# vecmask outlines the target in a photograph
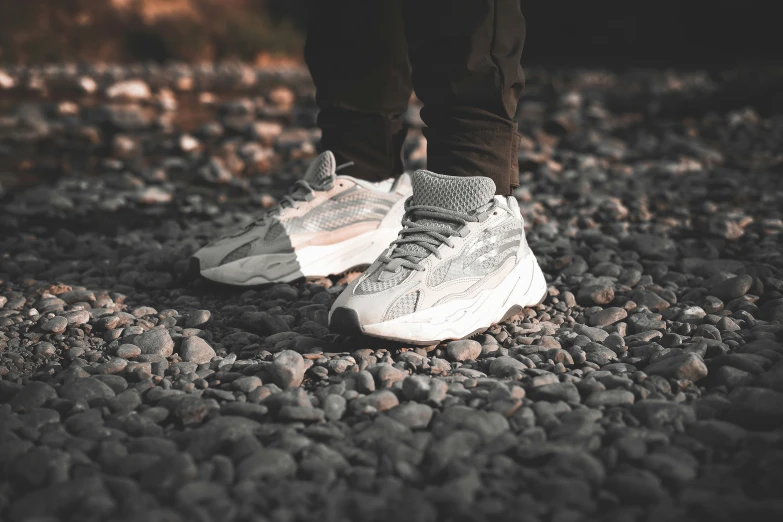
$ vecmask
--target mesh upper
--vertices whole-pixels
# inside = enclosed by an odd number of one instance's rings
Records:
[[[224,265],[231,262],[241,259],[247,256],[251,248],[251,243],[249,242],[235,249],[222,259],[220,265]]]
[[[413,196],[414,205],[428,205],[466,213],[476,209],[493,199],[496,188],[492,179],[481,176],[461,177],[438,174],[424,170],[418,170],[412,174]]]
[[[380,221],[385,217],[398,198],[393,194],[380,194],[364,189],[360,189],[344,197],[333,198],[316,207],[306,214],[299,217],[283,218],[282,223],[286,230],[291,234],[311,232],[330,231],[358,222],[369,221]],[[277,236],[267,238],[272,239]]]
[[[354,292],[359,295],[375,293],[380,292],[395,287],[407,278],[411,270],[400,267],[394,275],[388,279],[380,280],[379,277],[384,271],[381,266],[359,283]]]
[[[415,312],[420,292],[416,291],[404,295],[397,299],[388,310],[385,315],[383,320],[386,321],[390,320]]]

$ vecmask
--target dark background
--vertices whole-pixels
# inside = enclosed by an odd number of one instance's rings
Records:
[[[306,0],[0,0],[0,63],[39,63],[66,60],[134,61],[209,60],[239,59],[253,62],[261,56],[300,56],[306,17]],[[738,1],[716,0],[645,1],[623,0],[521,0],[528,22],[528,37],[524,60],[527,65],[561,64],[566,65],[725,67],[783,62],[783,39],[773,0]],[[452,3],[457,9],[461,0],[456,0]]]

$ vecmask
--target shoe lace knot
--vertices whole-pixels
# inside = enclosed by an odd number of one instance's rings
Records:
[[[434,206],[413,204],[411,197],[405,203],[405,213],[402,220],[403,227],[397,239],[390,244],[391,251],[379,257],[379,261],[383,264],[385,272],[395,272],[401,267],[418,271],[424,271],[421,261],[432,253],[439,259],[442,257],[438,247],[445,244],[452,248],[455,246],[452,237],[465,237],[468,233],[467,223],[472,222],[478,222],[486,219],[488,209],[492,206],[491,202],[470,213],[466,213]]]

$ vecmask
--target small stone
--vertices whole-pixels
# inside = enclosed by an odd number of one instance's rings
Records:
[[[627,312],[625,309],[617,307],[609,307],[591,316],[588,322],[590,326],[597,327],[607,326],[623,320],[627,317]]]
[[[581,324],[576,324],[573,329],[577,334],[587,336],[592,342],[600,343],[604,341],[609,335],[609,333],[602,329],[583,325]]]
[[[56,316],[46,321],[41,325],[41,329],[46,332],[55,333],[61,333],[65,331],[68,325],[68,320],[64,317],[60,316]]]
[[[612,390],[597,391],[593,393],[586,399],[585,404],[592,408],[604,406],[608,407],[612,407],[624,405],[629,405],[635,403],[635,397],[633,393],[627,390],[617,389],[610,389]]]
[[[689,306],[683,309],[678,319],[680,322],[695,323],[700,323],[701,321],[707,314],[704,309],[698,306]]]
[[[584,306],[588,306],[597,305],[601,306],[611,303],[614,298],[615,293],[611,286],[602,284],[592,284],[580,288],[577,294],[576,299],[578,303]]]
[[[424,375],[412,375],[405,378],[402,382],[402,391],[405,398],[414,401],[421,401],[426,400],[431,388],[431,378]]]
[[[494,359],[490,364],[490,374],[495,377],[512,377],[523,371],[526,367],[523,363],[511,357],[506,356],[502,356]]]
[[[749,275],[739,275],[741,276],[732,277],[725,280],[714,285],[710,288],[710,294],[720,299],[724,302],[727,302],[733,299],[741,297],[747,293],[753,284],[753,277]]]
[[[556,382],[558,383],[547,384],[533,388],[531,395],[532,399],[553,402],[561,401],[575,403],[580,402],[580,395],[576,386],[571,382]]]
[[[14,411],[29,411],[34,408],[38,408],[42,406],[49,400],[57,398],[57,391],[50,385],[40,381],[31,381],[24,386],[14,397],[9,403]]]
[[[162,328],[156,328],[140,335],[135,339],[134,344],[140,348],[143,354],[152,354],[167,357],[173,354],[174,348],[174,342],[166,329]]]
[[[211,316],[211,312],[208,310],[198,310],[190,314],[189,314],[185,322],[185,326],[188,328],[193,328],[198,327],[206,323],[210,320]]]
[[[249,393],[263,384],[262,380],[255,376],[248,376],[244,377],[241,377],[233,381],[232,381],[231,385],[234,390],[239,391],[243,393]]]
[[[243,481],[271,479],[278,480],[289,478],[295,474],[297,469],[297,464],[293,457],[287,452],[283,450],[274,448],[266,448],[258,452],[252,454],[245,458],[237,467],[237,480]]]
[[[389,411],[389,416],[404,425],[412,429],[425,429],[429,424],[433,415],[433,411],[431,407],[427,405],[414,402],[408,402],[397,406]]]
[[[285,405],[280,410],[279,415],[282,420],[293,422],[302,422],[311,423],[324,421],[325,413],[321,408],[314,408],[311,406],[303,406]]]
[[[379,390],[363,398],[363,402],[379,411],[384,411],[392,409],[400,403],[396,395],[392,392],[388,390]]]
[[[297,352],[290,350],[284,350],[277,355],[274,360],[271,369],[275,383],[283,389],[294,388],[300,386],[304,377],[305,367],[303,357]]]
[[[448,342],[446,348],[447,352],[452,359],[459,362],[467,360],[476,360],[481,354],[482,347],[480,343],[474,340],[466,339]]]
[[[53,357],[56,353],[56,349],[52,343],[46,342],[41,342],[36,345],[35,349],[35,353],[42,355],[46,357]]]
[[[184,361],[199,364],[204,364],[209,363],[216,354],[213,348],[204,340],[197,336],[190,336],[183,339],[179,350],[180,355]]]
[[[630,299],[637,303],[637,305],[643,305],[653,312],[659,312],[670,307],[670,303],[652,291],[642,289],[634,291],[630,296]]]
[[[665,358],[645,368],[645,373],[652,375],[660,375],[664,377],[695,382],[707,376],[708,370],[703,360],[697,355],[693,353],[686,353],[679,355]]]
[[[135,345],[131,344],[123,344],[118,347],[116,352],[116,356],[127,360],[130,359],[134,359],[138,357],[142,354],[141,348]]]
[[[88,404],[95,400],[102,399],[110,399],[115,396],[115,392],[107,385],[95,378],[87,378],[77,379],[69,383],[62,386],[59,391],[61,397],[75,402],[81,400],[86,401]]]
[[[335,394],[329,394],[324,401],[323,406],[326,419],[333,421],[337,421],[341,419],[346,411],[347,401],[343,396]]]

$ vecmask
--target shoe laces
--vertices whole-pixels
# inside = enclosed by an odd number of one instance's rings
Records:
[[[421,261],[432,253],[439,259],[442,257],[438,247],[444,244],[454,249],[453,237],[464,237],[468,234],[467,223],[484,221],[487,216],[487,212],[495,203],[490,202],[469,213],[465,213],[435,206],[421,205],[412,205],[412,197],[405,201],[405,213],[402,220],[403,227],[398,238],[390,244],[392,250],[390,254],[380,256],[379,261],[384,264],[384,270],[388,272],[395,272],[401,267],[418,271],[424,271]]]

